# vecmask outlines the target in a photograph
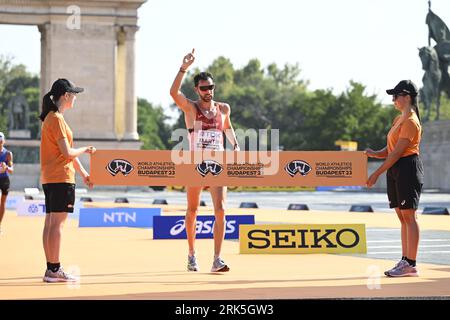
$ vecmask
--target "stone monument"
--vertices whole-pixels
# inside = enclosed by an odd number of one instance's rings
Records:
[[[9,138],[21,138],[30,139],[31,135],[29,128],[29,106],[27,101],[25,97],[22,93],[20,87],[17,93],[9,100],[7,104],[8,116],[8,134]]]
[[[41,66],[40,87],[41,97],[49,90],[53,82],[59,78],[68,78],[78,85],[85,88],[85,92],[77,97],[76,107],[65,115],[67,121],[73,130],[75,147],[82,145],[93,145],[100,149],[139,149],[141,145],[137,131],[137,100],[135,92],[135,34],[138,30],[137,22],[138,18],[137,14],[138,8],[147,0],[19,0],[0,0],[0,24],[27,25],[36,25],[41,35]],[[23,183],[30,187],[39,185],[39,164],[31,164],[23,174]],[[24,148],[39,148],[39,140],[27,140],[21,135],[20,139],[8,138],[8,145]],[[82,157],[81,161],[89,168],[88,157]],[[15,176],[20,176],[20,169],[17,165]],[[9,126],[17,126],[19,122],[13,121]],[[12,186],[17,189],[22,186]]]

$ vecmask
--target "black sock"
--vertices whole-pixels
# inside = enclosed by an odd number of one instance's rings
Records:
[[[416,260],[413,260],[406,258],[407,263],[408,262],[410,266],[415,267],[416,265]]]
[[[406,256],[402,256],[402,259],[400,260],[406,260],[408,258]]]
[[[60,263],[51,263],[47,262],[47,269],[53,272],[57,272],[58,271],[60,267]]]

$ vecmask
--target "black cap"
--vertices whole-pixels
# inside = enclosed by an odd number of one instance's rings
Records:
[[[396,94],[405,93],[409,95],[415,96],[418,94],[418,90],[415,84],[410,80],[402,80],[392,89],[390,89],[386,90],[387,94],[392,95]]]
[[[62,95],[67,92],[75,93],[79,93],[84,91],[84,89],[80,87],[76,87],[72,82],[66,79],[62,78],[60,78],[54,82],[50,91],[51,95],[58,95],[56,96]]]

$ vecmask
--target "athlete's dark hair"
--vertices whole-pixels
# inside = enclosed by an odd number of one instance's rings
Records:
[[[41,121],[44,121],[47,114],[51,111],[57,112],[58,108],[54,101],[58,101],[61,96],[66,92],[62,92],[58,93],[54,94],[51,91],[44,95],[42,103],[42,111],[39,117]]]
[[[195,87],[197,87],[199,83],[200,80],[208,80],[209,78],[214,81],[213,75],[208,72],[201,72],[194,76],[194,81]]]
[[[411,95],[411,103],[415,112],[416,113],[419,120],[420,124],[422,124],[420,116],[419,107],[419,96],[417,95]]]

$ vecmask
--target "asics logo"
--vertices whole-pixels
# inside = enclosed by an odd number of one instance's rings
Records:
[[[288,174],[292,177],[299,173],[302,177],[306,175],[311,171],[311,167],[307,162],[300,160],[293,160],[286,165],[285,170]]]
[[[197,165],[196,169],[204,178],[209,172],[214,176],[216,176],[220,174],[223,170],[223,169],[222,165],[215,161],[211,160],[204,160],[203,162]]]
[[[214,222],[213,220],[205,221],[201,221],[197,220],[196,225],[196,234],[213,234]],[[170,235],[172,236],[176,236],[182,233],[185,229],[185,221],[186,220],[183,219],[176,221],[175,225],[170,229]],[[237,221],[235,220],[228,220],[230,221],[226,221],[226,225],[225,232],[226,234],[230,233],[234,233],[236,231],[236,227]]]
[[[182,220],[178,220],[174,226],[170,229],[170,233],[173,237],[174,236],[181,234],[185,229],[185,221],[183,218]]]
[[[115,159],[111,161],[110,161],[107,167],[106,168],[109,173],[113,176],[115,176],[120,172],[125,176],[127,176],[134,168],[131,163],[126,160],[120,159]]]

